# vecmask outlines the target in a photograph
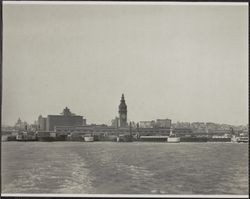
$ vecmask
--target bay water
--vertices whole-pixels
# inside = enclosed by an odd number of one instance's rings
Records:
[[[2,142],[2,146],[1,163],[2,193],[47,193],[60,194],[64,193],[69,194],[238,194],[242,195],[248,194],[248,144],[230,143],[164,143],[138,142],[126,143],[104,142]]]

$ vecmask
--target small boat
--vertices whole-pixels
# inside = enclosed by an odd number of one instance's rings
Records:
[[[237,140],[238,143],[248,143],[249,142],[249,138],[247,137],[238,137]]]
[[[249,138],[247,137],[242,137],[244,136],[235,137],[235,136],[231,138],[231,142],[240,143],[248,143],[249,142]]]
[[[167,142],[172,143],[179,143],[180,141],[180,137],[168,137]]]
[[[180,137],[177,137],[176,134],[173,133],[172,128],[170,128],[170,134],[168,138],[167,137],[167,142],[170,143],[179,143],[180,141]]]
[[[117,140],[115,141],[120,142],[132,142],[133,141],[131,136],[129,135],[119,135],[118,137],[117,135]]]
[[[37,139],[35,135],[28,135],[27,132],[23,132],[21,133],[16,135],[16,137],[15,141],[25,141],[23,142],[30,141],[37,141]]]
[[[86,137],[84,137],[84,141],[87,142],[93,142],[94,141],[94,137],[90,136]]]

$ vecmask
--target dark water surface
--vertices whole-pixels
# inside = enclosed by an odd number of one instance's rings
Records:
[[[2,142],[2,193],[52,193],[97,194],[248,194],[248,144],[228,143],[151,143],[142,142],[124,143],[102,142],[85,143],[83,142]]]

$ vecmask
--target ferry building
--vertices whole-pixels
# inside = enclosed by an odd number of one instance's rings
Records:
[[[57,134],[57,136],[61,136],[68,137],[66,136],[78,137],[88,135],[94,136],[100,140],[110,140],[114,139],[118,136],[123,135],[137,136],[154,135],[161,135],[168,136],[170,133],[171,124],[171,120],[166,119],[168,125],[167,126],[165,120],[155,120],[158,125],[150,126],[141,125],[141,128],[139,124],[132,126],[127,120],[127,106],[124,94],[122,94],[118,108],[118,116],[113,123],[114,125],[110,126],[106,125],[87,125],[86,120],[82,116],[78,116],[70,112],[70,110],[66,107],[61,115],[48,115],[47,119],[40,116],[38,123],[40,127],[39,131],[47,131],[53,132]],[[165,126],[160,124],[164,122]]]

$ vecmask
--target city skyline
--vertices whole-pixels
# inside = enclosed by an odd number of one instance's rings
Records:
[[[13,125],[19,117],[29,123],[33,123],[40,115],[58,114],[66,105],[72,112],[85,117],[88,123],[102,123],[107,124],[118,115],[118,107],[121,94],[124,93],[128,111],[128,120],[135,121],[153,120],[159,118],[168,118],[175,122],[179,121],[194,122],[211,122],[224,124],[241,125],[248,125],[248,9],[247,5],[237,6],[179,6],[175,5],[155,6],[146,6],[134,5],[128,6],[112,5],[12,5],[3,4],[3,81],[2,124]]]
[[[135,122],[139,124],[139,122],[148,121],[154,121],[158,119],[169,119],[174,123],[176,124],[180,122],[181,123],[206,123],[212,123],[224,125],[224,124],[227,125],[240,126],[244,126],[248,125],[248,123],[244,124],[240,124],[236,125],[233,124],[219,123],[212,121],[179,121],[181,120],[172,121],[172,119],[170,118],[164,117],[166,118],[153,118],[146,120],[137,120],[135,121],[128,119],[128,123],[131,122]],[[18,119],[12,124],[2,124],[2,126],[13,126],[14,123],[18,122],[18,120],[22,121],[23,122],[27,122],[28,125],[34,124],[39,121],[37,119],[37,118],[32,122],[28,122],[23,118],[18,117]],[[40,116],[44,116],[46,117],[50,115],[61,115],[64,113],[60,112],[56,113],[42,115],[41,113],[38,117],[39,118]],[[110,123],[99,123],[101,125],[105,124],[106,125],[111,125],[113,119],[119,118],[119,116],[117,115],[108,122]],[[90,121],[87,125],[95,124],[96,125],[97,123],[93,123]],[[73,112],[71,113],[74,115],[82,115],[80,114],[76,114]],[[68,109],[68,106],[65,106],[65,109]],[[88,119],[84,116],[83,117],[84,119]]]

